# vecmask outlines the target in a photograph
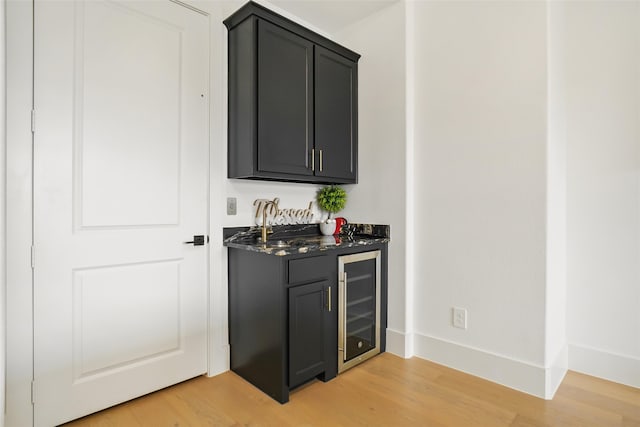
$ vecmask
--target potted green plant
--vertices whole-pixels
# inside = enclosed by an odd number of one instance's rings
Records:
[[[320,208],[328,213],[328,219],[320,223],[321,232],[325,235],[333,235],[336,229],[335,221],[333,218],[334,214],[340,211],[345,207],[347,196],[346,191],[342,188],[336,185],[330,185],[320,189],[317,194],[317,201]]]

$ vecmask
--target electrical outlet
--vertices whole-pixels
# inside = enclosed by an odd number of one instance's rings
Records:
[[[463,329],[467,329],[467,310],[463,308],[456,307],[452,307],[452,320],[453,326],[459,328]]]
[[[237,199],[234,197],[228,197],[227,200],[227,215],[236,215],[237,213]]]

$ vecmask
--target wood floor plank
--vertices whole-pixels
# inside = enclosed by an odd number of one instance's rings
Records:
[[[118,427],[137,426],[138,422],[129,409],[131,402],[125,403],[97,413],[68,424],[69,426],[98,427]]]
[[[640,427],[640,422],[635,420],[632,420],[625,418],[624,417],[622,426],[625,427]]]
[[[417,358],[407,360],[385,353],[351,369],[326,383],[316,380],[293,391],[287,404],[281,405],[231,371],[212,378],[199,377],[68,424],[74,427],[218,426],[392,426],[467,427],[476,426],[499,427],[640,427],[640,390],[569,371],[554,400],[546,401],[452,369]]]
[[[580,373],[571,371],[565,378],[563,382],[563,386],[572,386],[601,394],[637,406],[638,398],[638,389],[636,388]]]
[[[617,397],[605,395],[600,390],[589,390],[569,385],[563,385],[562,392],[562,396],[573,400],[594,408],[598,408],[619,414],[632,420],[640,421],[640,408],[637,401],[633,403],[618,399]]]

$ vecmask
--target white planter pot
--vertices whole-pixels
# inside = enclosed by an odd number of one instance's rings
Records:
[[[331,219],[330,219],[325,222],[320,223],[320,229],[322,234],[326,236],[330,236],[334,234],[336,230],[336,224],[335,220]]]

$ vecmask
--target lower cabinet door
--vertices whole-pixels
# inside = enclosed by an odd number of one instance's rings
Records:
[[[293,388],[307,381],[324,372],[327,365],[326,355],[327,335],[327,325],[330,320],[331,306],[331,287],[329,281],[324,281],[292,287],[288,289],[289,309],[289,387]]]

